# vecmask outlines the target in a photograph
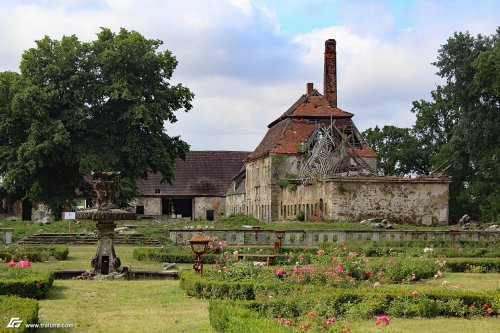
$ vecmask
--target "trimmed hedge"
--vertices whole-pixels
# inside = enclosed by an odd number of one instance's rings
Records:
[[[326,292],[319,289],[301,294],[288,294],[261,300],[240,301],[226,300],[211,300],[209,307],[210,322],[213,328],[219,332],[290,332],[290,328],[286,328],[269,318],[285,318],[291,321],[292,331],[294,324],[303,321],[311,313],[318,317],[320,323],[331,316],[355,319],[367,319],[377,315],[388,314],[392,316],[409,318],[418,316],[428,318],[439,316],[466,317],[477,315],[491,316],[500,313],[500,292],[490,295],[486,293],[454,290],[424,290],[418,291],[418,296],[412,296],[410,291],[391,288],[381,289],[335,289],[331,292]],[[489,303],[493,312],[487,313],[482,304]],[[325,327],[311,327],[312,332],[323,332]]]
[[[0,270],[0,295],[15,295],[21,297],[40,299],[45,297],[46,294],[52,285],[54,280],[53,274],[51,272],[35,271],[31,271],[27,274],[23,274],[22,276],[11,276],[3,274]]]
[[[225,333],[239,333],[243,332],[250,333],[285,333],[290,331],[279,324],[264,317],[257,312],[242,306],[241,303],[216,300],[212,300],[209,305],[209,317],[211,326],[218,332]]]
[[[466,258],[453,258],[446,260],[446,270],[453,272],[490,272],[500,272],[500,259],[498,258],[493,259],[493,258],[470,259]]]
[[[10,245],[8,246],[0,247],[0,258],[6,261],[15,260],[13,261],[28,260],[32,262],[36,262],[47,261],[51,259],[62,260],[66,260],[69,253],[68,247],[64,246],[24,246]]]
[[[236,281],[237,282],[217,281],[208,280],[191,271],[180,271],[180,284],[181,288],[185,289],[188,295],[202,298],[221,299],[229,299],[250,300],[255,299],[255,290],[258,285],[254,282]]]
[[[193,253],[181,252],[165,252],[165,249],[157,248],[136,248],[133,252],[134,259],[141,261],[163,262],[182,263],[194,263],[197,257]],[[213,264],[218,259],[220,255],[216,254],[206,254],[202,256],[202,262],[205,264]]]
[[[37,301],[32,299],[25,298],[21,298],[16,296],[0,296],[0,313],[2,317],[0,319],[2,323],[0,326],[0,333],[27,332],[25,325],[27,324],[33,324],[38,322],[38,315],[39,305]],[[9,320],[14,317],[19,318],[23,321],[21,326],[18,328],[6,328],[6,323],[2,320],[6,319]]]

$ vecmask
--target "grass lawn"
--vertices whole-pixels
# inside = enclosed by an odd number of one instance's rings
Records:
[[[449,287],[455,286],[460,289],[479,291],[480,290],[500,290],[500,273],[443,273],[442,278],[436,279],[432,279],[417,283],[417,285],[423,284],[428,285],[435,287],[442,287],[442,283],[445,281],[449,281]]]
[[[187,297],[184,291],[179,288],[178,281],[164,280],[106,281],[56,280],[46,299],[40,301],[41,308],[39,314],[40,323],[69,323],[78,326],[70,332],[98,332],[109,333],[118,332],[122,333],[127,332],[133,333],[138,332],[212,332],[208,318],[208,302]],[[62,329],[57,329],[56,332],[66,332]]]

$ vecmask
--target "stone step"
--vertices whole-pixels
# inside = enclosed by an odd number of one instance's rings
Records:
[[[39,234],[28,236],[19,241],[18,244],[35,245],[58,244],[69,244],[88,245],[96,244],[98,240],[95,236],[83,234],[70,234],[48,233],[42,233],[44,234]],[[159,246],[162,244],[159,240],[147,238],[146,236],[139,234],[130,234],[126,235],[115,235],[115,244],[140,245],[146,245]]]

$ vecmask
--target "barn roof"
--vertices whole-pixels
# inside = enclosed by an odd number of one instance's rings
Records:
[[[192,151],[187,154],[186,160],[176,159],[175,164],[175,179],[171,186],[167,183],[161,183],[162,177],[160,173],[150,173],[147,180],[139,182],[138,187],[140,193],[145,196],[224,196],[231,183],[233,177],[240,171],[249,152],[243,151]],[[161,193],[156,193],[158,189]]]

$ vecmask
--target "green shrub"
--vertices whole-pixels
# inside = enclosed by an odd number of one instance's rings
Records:
[[[177,252],[166,252],[165,249],[159,248],[136,248],[133,252],[134,259],[141,261],[162,262],[185,263],[192,263],[196,260],[196,256],[192,253],[187,252],[180,252],[178,249]],[[210,264],[214,263],[219,258],[219,254],[206,254],[202,256],[202,262],[206,264]]]
[[[234,302],[215,300],[210,302],[209,307],[209,316],[211,325],[217,332],[224,333],[238,333],[242,332],[251,333],[271,333],[290,332],[279,324],[264,317],[257,312],[247,308],[239,302]]]
[[[469,272],[473,271],[480,272],[500,272],[500,258],[469,259],[465,258],[454,258],[452,259],[448,259],[446,263],[446,270],[453,272]]]
[[[44,297],[52,285],[54,278],[51,272],[37,271],[30,268],[21,268],[17,267],[7,268],[5,264],[0,267],[0,295],[16,295],[22,297],[33,298],[40,299]]]
[[[255,288],[256,284],[254,282],[238,281],[233,282],[225,281],[213,281],[206,279],[195,273],[190,271],[184,271],[180,273],[180,284],[181,288],[185,289],[187,294],[190,296],[194,296],[202,298],[223,299],[235,299],[248,300],[255,299]]]
[[[376,315],[381,315],[386,313],[388,305],[388,301],[386,297],[371,297],[369,296],[364,298],[359,302],[353,305],[346,311],[346,315],[350,317],[362,319],[368,319]]]
[[[0,247],[0,258],[6,261],[15,260],[13,261],[28,260],[34,262],[38,262],[52,260],[54,259],[59,260],[66,260],[69,253],[69,250],[67,246],[26,246],[10,245],[8,246]]]
[[[303,211],[299,211],[296,215],[295,217],[297,221],[304,221],[305,219],[305,215]]]
[[[433,277],[436,273],[438,269],[434,261],[426,260],[410,260],[406,258],[398,258],[394,260],[394,263],[386,267],[385,271],[391,280],[395,282],[415,281],[419,280],[426,279]]]
[[[32,299],[25,298],[21,298],[16,296],[4,296],[0,295],[0,313],[2,317],[0,319],[1,324],[0,327],[0,333],[19,332],[25,332],[27,331],[25,327],[26,323],[31,324],[38,322],[38,314],[39,306],[37,301]],[[9,320],[12,318],[20,318],[22,321],[22,325],[18,328],[5,328],[6,325],[3,319]]]

